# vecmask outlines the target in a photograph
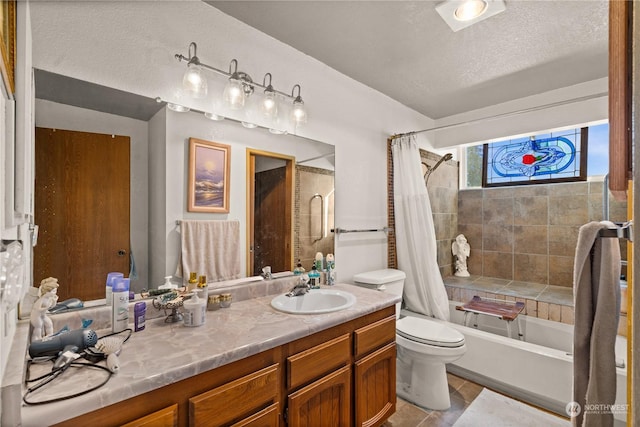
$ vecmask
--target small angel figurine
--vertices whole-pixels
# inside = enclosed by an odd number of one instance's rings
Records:
[[[57,291],[59,285],[56,278],[49,277],[41,281],[38,293],[39,297],[33,305],[30,316],[30,322],[33,328],[31,340],[33,341],[41,339],[53,333],[53,325],[51,320],[47,315],[47,311],[54,306],[55,306],[58,300]]]
[[[466,237],[460,233],[452,244],[452,251],[453,255],[457,257],[455,265],[456,265],[456,269],[455,276],[464,277],[469,277],[470,275],[467,269],[467,263],[466,261],[470,254],[470,246],[467,241]]]

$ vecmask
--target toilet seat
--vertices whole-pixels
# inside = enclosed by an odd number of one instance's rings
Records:
[[[454,348],[463,346],[465,344],[464,335],[458,331],[449,327],[444,324],[414,317],[405,317],[396,321],[396,330],[397,334],[409,340],[433,346],[440,347]]]

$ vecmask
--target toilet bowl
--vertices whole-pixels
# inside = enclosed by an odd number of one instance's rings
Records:
[[[417,317],[407,316],[400,318],[400,302],[396,308],[396,337],[397,351],[396,392],[403,399],[426,408],[436,410],[444,410],[450,408],[450,400],[445,365],[462,357],[466,351],[464,336],[457,330],[448,326],[445,322]],[[356,285],[401,296],[406,275],[402,271],[393,269],[384,269],[354,275],[354,281]]]

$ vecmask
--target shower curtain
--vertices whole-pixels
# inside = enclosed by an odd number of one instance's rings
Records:
[[[422,175],[420,154],[414,135],[396,138],[392,144],[394,183],[394,209],[396,233],[396,249],[399,269],[405,272],[404,303],[409,310],[449,321],[449,304],[444,284],[437,263],[437,253],[435,232],[430,201]]]

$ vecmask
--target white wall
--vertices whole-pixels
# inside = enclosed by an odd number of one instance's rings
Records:
[[[336,226],[347,228],[382,227],[386,225],[386,139],[390,134],[429,127],[433,121],[291,48],[201,2],[36,2],[32,3],[34,50],[34,67],[147,96],[173,100],[185,67],[173,58],[176,53],[186,54],[190,41],[198,42],[198,55],[203,62],[225,69],[232,58],[237,58],[241,69],[259,80],[266,72],[272,72],[274,87],[287,91],[297,83],[302,85],[302,94],[309,111],[309,123],[298,133],[336,146]],[[349,279],[354,273],[386,266],[386,240],[379,239],[371,241],[336,242],[336,258],[340,279]],[[174,183],[167,182],[167,203],[183,209],[185,200],[170,200]],[[212,100],[182,102],[203,110],[209,110]],[[231,205],[231,215],[243,215],[236,203]],[[167,216],[166,222],[169,227],[176,218]],[[167,153],[168,166],[172,165],[171,156]],[[424,137],[422,145],[429,144]],[[173,129],[169,122],[168,133]]]
[[[604,78],[539,94],[513,101],[453,116],[438,120],[434,127],[449,126],[440,130],[432,132],[433,144],[436,149],[519,136],[544,131],[569,127],[608,119],[608,79]],[[469,123],[459,126],[452,126],[460,123]],[[519,111],[525,111],[524,113],[514,114]]]
[[[148,126],[147,122],[42,100],[36,100],[35,107],[36,126],[40,127],[105,134],[114,134],[130,137],[130,223],[132,252],[134,256],[138,279],[131,284],[137,290],[148,287],[148,205],[148,176]],[[41,278],[33,278],[37,282]]]

